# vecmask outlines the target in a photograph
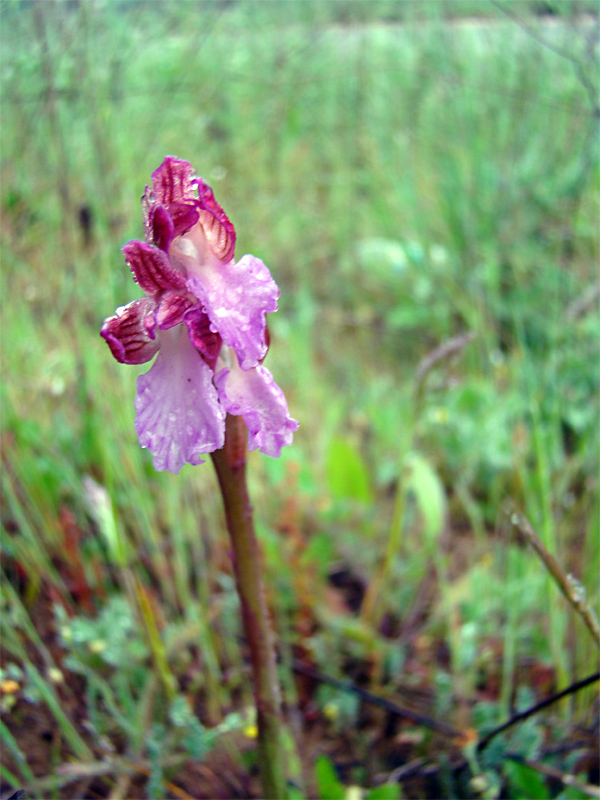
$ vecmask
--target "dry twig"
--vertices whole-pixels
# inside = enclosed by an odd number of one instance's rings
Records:
[[[332,686],[341,691],[353,693],[369,704],[379,706],[390,713],[408,720],[417,725],[421,725],[437,732],[456,738],[463,738],[463,733],[449,725],[420,713],[404,707],[392,701],[374,694],[348,681],[339,680],[304,664],[296,659],[293,664],[294,671],[318,681]]]
[[[560,692],[549,697],[539,702],[522,712],[515,714],[504,723],[493,730],[480,740],[477,746],[478,753],[485,748],[496,736],[518,723],[532,716],[545,708],[599,680],[600,680],[600,671],[594,674],[572,684],[568,687]]]
[[[583,620],[590,631],[598,646],[600,647],[600,630],[597,618],[587,599],[585,588],[571,575],[566,575],[557,560],[546,548],[525,516],[515,509],[510,512],[510,522],[533,548],[567,600]]]

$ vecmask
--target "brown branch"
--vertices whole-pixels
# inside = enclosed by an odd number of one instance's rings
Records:
[[[598,646],[600,647],[600,629],[593,610],[589,605],[584,587],[571,575],[566,575],[557,560],[546,548],[525,516],[516,510],[509,511],[510,522],[533,548],[554,580],[561,592],[573,608],[579,614],[590,631]]]
[[[547,698],[537,703],[524,711],[514,715],[503,724],[494,729],[480,740],[477,746],[477,751],[480,752],[499,734],[539,712],[569,695],[574,693],[599,680],[600,680],[600,671],[590,676],[574,683],[562,691]]]
[[[471,331],[453,338],[447,341],[426,355],[419,363],[415,376],[416,389],[419,390],[429,372],[440,362],[458,353],[466,347],[475,337],[475,333]]]
[[[284,800],[288,795],[285,773],[282,722],[280,716],[280,691],[276,663],[274,641],[262,578],[260,551],[253,524],[252,511],[246,483],[246,429],[241,416],[226,416],[225,446],[211,454],[222,495],[226,521],[232,547],[236,585],[240,601],[243,623],[250,653],[258,724],[258,757],[264,796],[270,800]]]
[[[568,306],[565,315],[567,321],[571,322],[576,321],[592,310],[594,306],[598,301],[600,297],[600,280],[587,288],[584,293],[580,296]]]
[[[294,659],[293,666],[294,672],[307,676],[321,683],[328,684],[341,691],[354,694],[369,704],[378,706],[390,713],[445,735],[462,739],[464,734],[460,731],[447,724],[407,708],[387,699],[374,694],[360,687],[349,681],[342,681],[319,671]]]

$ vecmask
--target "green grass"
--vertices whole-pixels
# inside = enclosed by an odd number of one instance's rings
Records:
[[[399,542],[390,553],[377,618],[391,615],[402,628],[427,602],[421,632],[448,643],[453,707],[474,699],[478,679],[499,670],[505,713],[519,683],[519,665],[531,658],[553,666],[559,687],[594,670],[596,652],[580,619],[566,605],[533,553],[519,546],[506,519],[509,498],[527,514],[546,546],[586,586],[592,605],[598,606],[598,302],[574,314],[577,302],[598,278],[598,137],[593,98],[599,81],[590,4],[554,4],[553,20],[530,16],[535,4],[525,3],[3,3],[2,71],[3,521],[8,587],[24,569],[27,588],[19,606],[7,590],[5,605],[15,648],[7,646],[9,660],[41,651],[25,611],[52,585],[57,601],[82,614],[72,596],[72,582],[82,574],[91,590],[90,624],[116,593],[138,614],[131,574],[147,588],[175,676],[186,674],[201,642],[200,669],[194,668],[194,689],[210,699],[203,718],[217,726],[231,711],[231,697],[239,691],[238,708],[252,705],[243,679],[239,629],[216,482],[209,466],[184,469],[180,475],[156,474],[133,429],[135,380],[141,369],[117,366],[97,332],[104,317],[138,295],[118,248],[143,232],[139,201],[144,185],[167,152],[189,160],[211,185],[238,230],[237,253],[253,252],[267,263],[282,290],[280,311],[270,321],[272,345],[268,363],[301,425],[292,448],[277,462],[252,454],[251,487],[271,581],[270,597],[288,648],[300,638],[297,610],[308,605],[319,625],[312,646],[322,667],[342,671],[344,656],[377,654],[400,663],[406,644],[331,618],[325,593],[328,569],[341,561],[369,584],[380,572],[388,541]],[[90,692],[111,697],[97,724],[110,739],[128,711],[138,727],[123,752],[143,754],[149,724],[168,725],[171,752],[191,752],[145,676],[153,652],[143,625],[136,634],[149,648],[138,671],[122,672],[100,655],[72,651],[80,673],[99,677]],[[476,337],[459,355],[443,360],[427,376],[421,402],[413,405],[415,375],[421,359],[451,337],[470,330]],[[93,211],[93,243],[84,246],[77,213],[84,204]],[[70,518],[82,537],[68,543]],[[60,720],[68,742],[74,735],[68,719]],[[90,476],[106,493],[90,494]],[[434,594],[422,594],[435,574]]]

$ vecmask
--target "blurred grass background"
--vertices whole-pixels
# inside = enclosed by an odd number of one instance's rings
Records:
[[[495,722],[507,716],[520,686],[531,686],[530,665],[545,665],[550,689],[592,672],[598,660],[593,641],[535,555],[515,534],[511,511],[520,509],[593,608],[598,604],[598,8],[594,2],[400,2],[396,0],[153,2],[4,2],[2,11],[1,157],[3,342],[2,439],[4,673],[55,715],[67,751],[86,762],[106,738],[127,759],[149,759],[149,796],[163,796],[166,756],[182,750],[199,759],[222,729],[245,730],[249,695],[219,497],[210,465],[157,475],[134,433],[135,367],[117,366],[98,333],[103,318],[139,295],[118,248],[143,234],[139,197],[165,153],[185,158],[211,185],[238,232],[237,256],[249,251],[266,261],[282,290],[280,312],[269,320],[272,343],[268,363],[302,428],[278,462],[251,454],[251,487],[281,642],[282,668],[290,705],[296,696],[289,665],[298,654],[340,678],[357,659],[368,662],[371,688],[390,693],[427,688],[430,704],[458,727],[477,726],[473,703],[490,699]],[[59,746],[46,773],[20,758],[21,698],[6,704],[7,786],[26,780],[39,791],[70,782],[55,772],[65,755]],[[60,716],[65,674],[80,674],[83,712]],[[581,693],[563,717],[583,720],[593,695]],[[337,696],[319,702],[355,718]],[[192,716],[183,696],[203,698]],[[115,767],[108,786],[128,780]]]

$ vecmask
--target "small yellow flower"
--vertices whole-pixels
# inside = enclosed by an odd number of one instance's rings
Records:
[[[1,681],[0,682],[0,689],[3,693],[8,694],[14,694],[21,688],[18,682],[12,679],[6,679]]]
[[[258,727],[254,724],[248,724],[244,729],[244,733],[247,738],[253,739],[257,738],[258,734]]]
[[[1,697],[0,703],[0,709],[2,712],[9,713],[14,707],[17,703],[17,697],[13,694],[6,694]]]
[[[449,419],[449,413],[447,409],[443,407],[436,407],[431,411],[432,418],[435,423],[443,425],[448,423]]]
[[[52,683],[56,684],[60,684],[64,682],[64,676],[60,669],[51,666],[48,670],[48,678]]]

